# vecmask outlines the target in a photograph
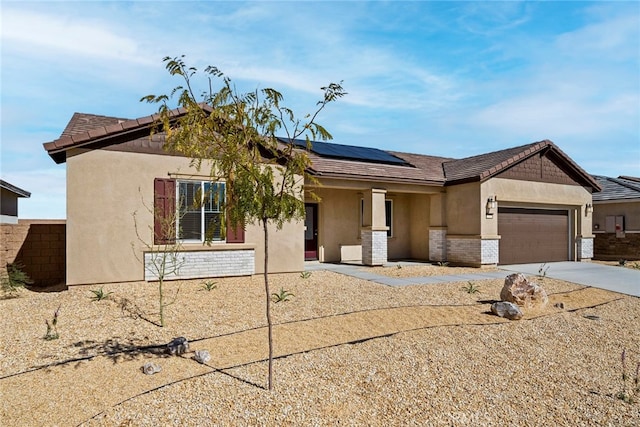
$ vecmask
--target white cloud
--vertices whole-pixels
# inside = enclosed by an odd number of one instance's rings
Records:
[[[2,39],[4,47],[8,47],[14,50],[26,50],[33,54],[52,56],[59,54],[67,54],[89,58],[99,58],[105,60],[114,60],[132,63],[149,63],[135,40],[118,34],[110,27],[96,20],[78,20],[77,17],[38,13],[22,9],[3,8],[3,18]],[[37,48],[37,52],[32,51]]]

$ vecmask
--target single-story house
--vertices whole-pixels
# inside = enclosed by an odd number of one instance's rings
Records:
[[[640,177],[621,176],[614,178],[603,176],[593,176],[601,187],[602,191],[593,195],[593,232],[595,236],[594,245],[594,259],[603,260],[640,260]]]
[[[473,266],[566,260],[583,261],[593,257],[593,240],[591,216],[592,193],[600,191],[600,185],[552,142],[547,140],[462,159],[445,158],[329,143],[315,143],[311,149],[309,174],[316,178],[305,182],[305,191],[313,191],[321,200],[307,197],[305,221],[288,223],[280,230],[273,229],[270,244],[269,268],[271,272],[294,272],[303,270],[305,259],[323,262],[361,262],[366,265],[380,265],[392,259],[412,259]],[[153,229],[159,205],[164,212],[176,210],[175,200],[192,200],[206,189],[223,196],[225,182],[209,183],[207,174],[192,168],[189,159],[163,151],[164,134],[151,132],[155,115],[132,120],[76,113],[59,138],[43,145],[53,160],[67,166],[67,285],[154,279],[142,263],[149,263],[149,244],[162,243]],[[259,225],[247,224],[244,230],[231,230],[227,233],[214,232],[214,243],[204,246],[205,223],[222,224],[222,197],[211,198],[177,219],[176,228],[184,262],[179,273],[181,277],[208,277],[262,273],[263,239]],[[142,233],[144,244],[135,236]]]
[[[18,224],[18,198],[30,198],[31,193],[0,179],[0,224]]]

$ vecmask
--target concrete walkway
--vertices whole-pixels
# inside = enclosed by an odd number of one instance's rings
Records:
[[[361,265],[347,264],[316,263],[312,262],[305,265],[306,271],[326,270],[365,280],[389,286],[403,286],[421,284],[432,284],[473,280],[498,279],[503,279],[510,274],[518,272],[531,276],[540,275],[540,267],[545,268],[547,277],[635,296],[640,297],[640,270],[610,266],[588,262],[558,262],[499,266],[499,271],[482,271],[460,275],[454,275],[396,278],[373,273]],[[417,262],[396,262],[387,264],[390,268],[397,265],[405,266],[422,265]]]
[[[610,266],[589,262],[553,262],[544,264],[546,271],[546,277],[562,280],[578,284],[600,288],[633,296],[640,297],[640,270],[632,269],[624,267]],[[538,275],[542,264],[520,264],[516,265],[500,266],[499,268],[510,273],[513,272],[519,272],[529,275]]]

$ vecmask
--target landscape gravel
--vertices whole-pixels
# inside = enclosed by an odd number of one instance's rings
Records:
[[[275,426],[285,425],[464,426],[470,425],[567,426],[640,426],[640,403],[626,403],[615,396],[623,389],[621,353],[625,348],[630,390],[636,365],[640,359],[640,299],[603,291],[592,302],[581,301],[583,308],[574,310],[569,303],[564,310],[550,307],[540,315],[510,322],[497,319],[491,324],[472,324],[462,310],[466,307],[487,309],[499,296],[503,280],[473,280],[478,293],[466,293],[467,282],[394,288],[330,272],[318,271],[306,279],[297,274],[271,275],[271,291],[287,290],[293,294],[289,301],[272,304],[274,324],[336,317],[349,313],[355,326],[358,315],[381,309],[378,317],[404,315],[409,318],[387,320],[411,325],[414,307],[435,306],[452,307],[449,325],[406,329],[390,335],[293,354],[274,360],[275,384],[273,392],[266,391],[267,367],[263,360],[214,372],[189,358],[193,355],[158,359],[163,371],[149,376],[123,368],[134,362],[141,367],[151,356],[140,349],[164,345],[177,336],[187,336],[194,351],[205,340],[265,326],[264,288],[261,276],[219,279],[214,290],[204,290],[201,281],[170,282],[165,293],[176,302],[166,308],[166,327],[157,327],[157,284],[145,282],[80,286],[58,293],[23,292],[18,298],[0,300],[2,326],[0,345],[0,388],[4,397],[0,413],[0,425],[83,425],[87,426],[226,425]],[[57,401],[53,394],[48,401],[29,401],[30,392],[67,375],[70,388],[90,385],[99,370],[110,372],[112,385],[79,396],[73,406]],[[582,295],[581,286],[546,278],[536,278],[551,297]],[[59,306],[58,340],[44,341],[45,323]],[[422,270],[411,268],[416,277],[447,273],[447,267],[424,266]],[[112,294],[104,301],[92,301],[90,291],[101,287]],[[89,416],[69,413],[71,407],[101,407]],[[304,347],[291,324],[290,336],[278,337]],[[15,417],[16,403],[28,409],[29,420]],[[144,387],[144,391],[128,398],[128,386]],[[220,349],[206,348],[214,359]],[[256,344],[248,341],[245,345],[248,352]],[[12,402],[11,396],[21,396],[21,402]],[[184,379],[184,372],[194,372],[190,379]],[[84,362],[64,362],[86,357]]]

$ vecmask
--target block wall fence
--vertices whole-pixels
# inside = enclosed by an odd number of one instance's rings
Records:
[[[24,266],[23,270],[34,282],[34,286],[47,286],[65,284],[66,256],[66,220],[19,220],[17,224],[0,224],[0,268],[4,269],[7,264],[18,262]]]

